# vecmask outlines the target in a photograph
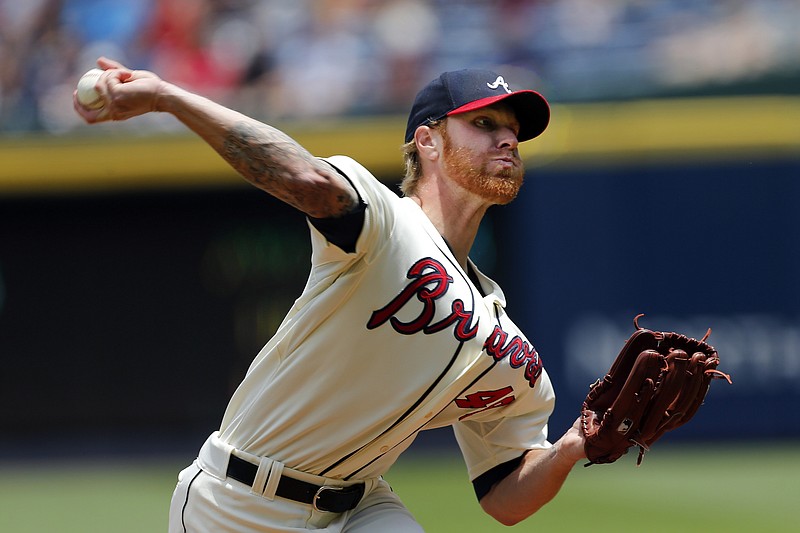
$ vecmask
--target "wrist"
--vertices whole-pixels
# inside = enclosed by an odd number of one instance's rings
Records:
[[[586,458],[585,446],[585,442],[582,434],[571,427],[559,440],[554,443],[556,458],[561,461],[573,465],[579,461]]]
[[[174,86],[163,80],[159,80],[153,95],[151,112],[169,112],[170,106],[170,101]]]

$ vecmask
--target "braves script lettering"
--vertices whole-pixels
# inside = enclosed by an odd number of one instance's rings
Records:
[[[474,311],[466,309],[462,299],[454,299],[450,306],[450,313],[439,321],[433,322],[436,310],[436,301],[444,297],[453,281],[453,277],[448,274],[442,263],[431,258],[425,258],[416,262],[407,272],[407,276],[411,281],[396,297],[385,306],[373,312],[367,324],[367,329],[375,329],[389,321],[394,330],[407,336],[418,333],[432,334],[453,326],[453,334],[458,341],[466,341],[476,337],[478,329],[478,319],[474,319]],[[512,337],[497,324],[482,347],[497,362],[508,356],[508,364],[515,369],[525,366],[525,377],[532,388],[542,373],[542,362],[534,347],[518,335]],[[414,297],[422,304],[418,316],[406,322],[399,319],[396,315],[411,302]]]
[[[374,329],[389,321],[393,328],[401,334],[410,335],[421,332],[428,334],[437,333],[455,324],[454,335],[458,341],[465,341],[475,337],[478,329],[477,321],[472,325],[473,311],[465,309],[463,300],[456,299],[452,302],[450,314],[438,322],[432,323],[436,309],[435,302],[445,294],[453,280],[441,263],[431,258],[425,258],[414,264],[407,273],[407,277],[412,280],[390,303],[373,313],[367,325],[368,329]],[[408,322],[401,321],[395,315],[410,302],[414,295],[422,305],[419,316]]]
[[[507,356],[510,366],[515,369],[525,366],[525,377],[528,381],[531,387],[533,387],[541,374],[542,368],[542,362],[537,352],[534,347],[517,335],[509,339],[509,334],[496,325],[492,333],[487,339],[484,344],[484,349],[495,361],[499,361]]]

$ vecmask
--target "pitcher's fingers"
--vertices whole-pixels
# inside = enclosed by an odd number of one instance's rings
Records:
[[[113,69],[124,69],[129,70],[123,64],[115,60],[102,56],[97,59],[97,64],[100,68],[104,70]]]
[[[108,109],[105,107],[98,109],[88,109],[81,105],[77,97],[77,90],[73,92],[73,106],[77,114],[87,123],[92,124],[108,120],[109,116]]]

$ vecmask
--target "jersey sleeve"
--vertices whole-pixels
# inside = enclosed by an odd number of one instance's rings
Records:
[[[352,227],[336,229],[332,221],[309,220],[309,224],[312,229],[312,243],[323,261],[349,260],[346,256],[364,256],[379,253],[381,247],[389,243],[395,226],[395,210],[392,204],[399,201],[399,197],[361,165],[351,158],[344,156],[333,156],[322,159],[332,166],[351,183],[356,190],[361,204],[355,213],[344,221]],[[340,230],[351,232],[342,241]],[[353,221],[357,222],[357,226],[353,227]]]
[[[483,474],[498,466],[521,457],[529,449],[548,449],[553,445],[547,440],[548,432],[547,423],[553,409],[555,399],[552,386],[547,375],[544,371],[531,395],[516,402],[516,407],[495,420],[487,421],[464,420],[453,424],[455,436],[467,466],[470,480],[473,481]]]

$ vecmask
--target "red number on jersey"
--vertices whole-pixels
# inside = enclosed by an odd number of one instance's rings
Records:
[[[468,417],[490,409],[504,406],[510,404],[516,399],[512,393],[513,389],[510,385],[501,389],[490,391],[481,391],[467,395],[465,398],[458,398],[454,400],[458,407],[465,409],[478,409],[478,410],[461,416],[458,420],[462,420]]]

